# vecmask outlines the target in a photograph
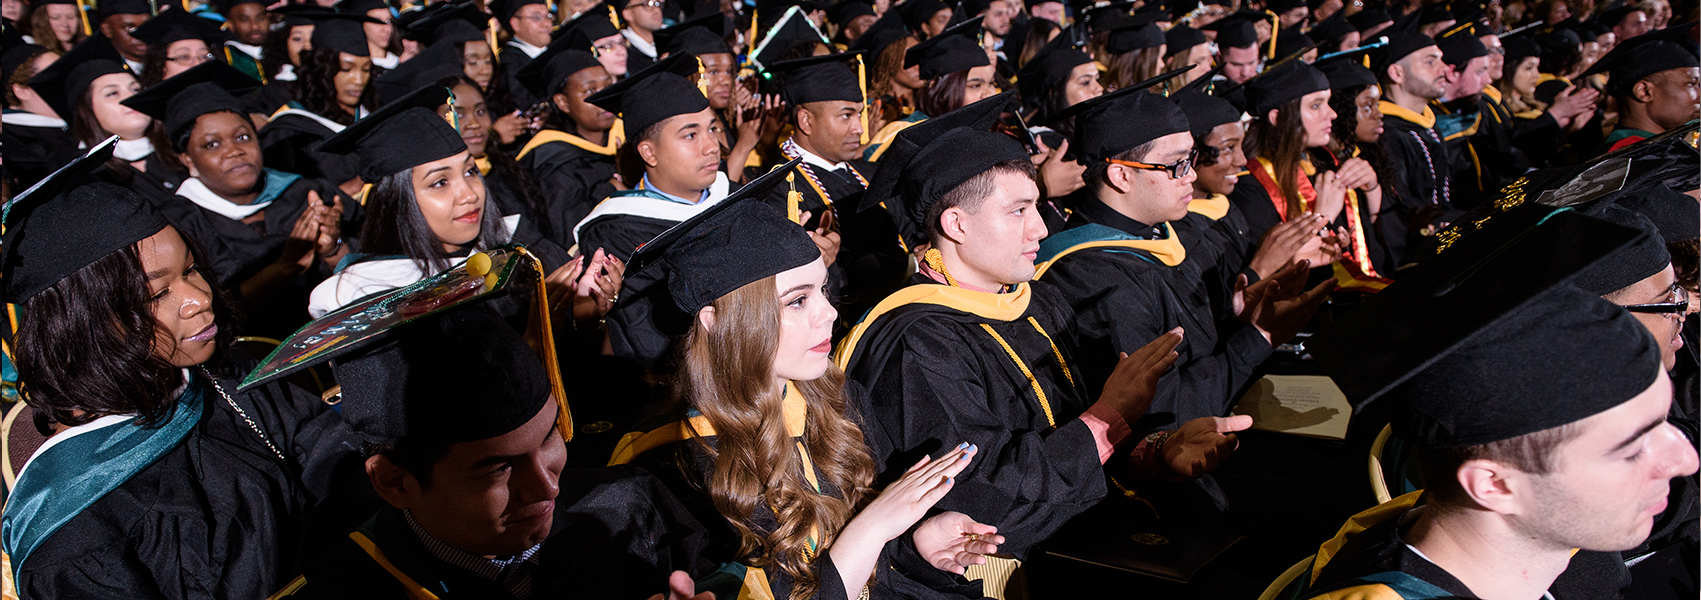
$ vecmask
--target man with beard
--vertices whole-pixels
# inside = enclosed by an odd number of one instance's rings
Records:
[[[1452,210],[1449,170],[1450,156],[1439,133],[1435,130],[1436,116],[1429,103],[1443,97],[1449,67],[1443,59],[1443,52],[1429,36],[1407,32],[1390,34],[1388,43],[1374,60],[1373,67],[1386,93],[1379,104],[1385,129],[1382,139],[1386,146],[1389,167],[1394,170],[1383,179],[1393,183],[1395,198],[1384,200],[1379,226],[1390,253],[1390,263],[1399,264],[1410,233],[1429,224],[1423,222],[1434,218],[1418,218],[1437,211],[1444,213]]]

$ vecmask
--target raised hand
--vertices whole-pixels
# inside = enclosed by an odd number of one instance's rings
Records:
[[[1244,304],[1235,306],[1243,320],[1252,324],[1274,346],[1287,342],[1303,328],[1337,284],[1333,277],[1307,291],[1303,287],[1307,278],[1310,262],[1301,259],[1270,278],[1249,286],[1244,286],[1244,277],[1237,285],[1237,296]]]
[[[1121,352],[1117,365],[1105,383],[1100,399],[1109,403],[1127,422],[1132,423],[1147,412],[1155,396],[1157,382],[1161,376],[1179,357],[1175,349],[1182,342],[1184,330],[1178,327],[1158,337],[1131,355]]]
[[[1040,142],[1042,153],[1031,157],[1038,168],[1042,197],[1049,198],[1061,197],[1074,192],[1085,186],[1082,177],[1086,167],[1076,162],[1064,160],[1070,143],[1064,139],[1056,149],[1048,149]]]
[[[950,511],[929,517],[912,533],[912,539],[920,555],[937,569],[957,574],[963,574],[968,566],[985,564],[987,555],[996,553],[998,545],[1003,543],[1004,537],[996,535],[997,527],[976,522],[966,514]]]
[[[954,477],[968,467],[979,448],[964,442],[938,459],[924,457],[884,490],[853,518],[853,522],[860,521],[880,544],[897,538],[923,517],[954,485]]]
[[[1234,433],[1249,428],[1253,423],[1253,417],[1245,415],[1226,417],[1203,417],[1186,422],[1163,443],[1161,457],[1173,474],[1191,478],[1198,477],[1214,469],[1238,447],[1238,441]]]
[[[823,217],[815,230],[807,232],[811,239],[820,250],[826,265],[830,267],[834,264],[841,245],[841,236],[838,232],[830,230],[832,212],[829,210]],[[809,211],[804,211],[799,218],[806,224],[813,214]]]
[[[1318,245],[1317,239],[1328,223],[1320,214],[1308,212],[1271,227],[1260,242],[1257,250],[1250,262],[1250,268],[1262,278],[1267,278],[1294,260],[1309,247]]]
[[[1340,215],[1345,205],[1345,195],[1348,191],[1348,187],[1344,185],[1337,173],[1332,171],[1325,171],[1319,176],[1315,186],[1317,196],[1313,212],[1323,216],[1325,220],[1331,222]]]
[[[1379,185],[1377,174],[1369,162],[1361,158],[1352,158],[1343,162],[1336,172],[1336,181],[1349,189],[1366,190],[1376,189]]]

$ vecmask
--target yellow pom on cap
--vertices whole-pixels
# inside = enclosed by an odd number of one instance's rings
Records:
[[[465,269],[468,274],[476,277],[485,275],[490,273],[492,262],[489,256],[482,252],[478,252],[469,256],[465,264]]]

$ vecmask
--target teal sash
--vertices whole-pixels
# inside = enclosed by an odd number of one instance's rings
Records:
[[[167,422],[156,428],[139,427],[130,420],[88,431],[47,448],[33,457],[19,478],[0,519],[0,544],[10,557],[14,580],[31,553],[68,521],[179,445],[201,419],[203,402],[201,386],[192,375]]]
[[[1042,243],[1035,260],[1035,264],[1042,264],[1055,258],[1064,251],[1084,243],[1103,241],[1132,241],[1141,239],[1111,227],[1094,223],[1088,224],[1069,229],[1047,237]],[[1137,253],[1113,249],[1109,251],[1131,254],[1145,259]]]

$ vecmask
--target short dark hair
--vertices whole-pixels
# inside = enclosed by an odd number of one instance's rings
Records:
[[[404,438],[393,444],[379,444],[365,441],[361,448],[364,456],[369,457],[381,455],[418,480],[423,489],[432,486],[432,473],[436,464],[448,454],[448,444],[433,444],[420,442],[409,438]]]
[[[977,211],[982,203],[995,190],[994,179],[1001,174],[1021,174],[1032,180],[1037,176],[1037,169],[1029,159],[1012,159],[995,163],[985,171],[970,178],[949,191],[931,206],[927,212],[926,227],[929,239],[936,242],[943,238],[939,223],[944,211],[954,207],[960,207],[969,212]]]
[[[1414,446],[1414,459],[1422,485],[1439,505],[1456,505],[1465,501],[1465,493],[1458,481],[1457,471],[1465,462],[1473,460],[1489,460],[1534,475],[1552,474],[1556,466],[1555,453],[1561,445],[1577,436],[1582,431],[1574,422],[1504,440],[1478,445],[1444,448],[1418,444]]]
[[[1097,161],[1087,165],[1082,177],[1086,186],[1095,193],[1103,189],[1107,182],[1110,163],[1106,161]],[[1111,157],[1116,160],[1129,161],[1145,161],[1155,146],[1157,140],[1154,139]]]

